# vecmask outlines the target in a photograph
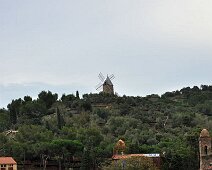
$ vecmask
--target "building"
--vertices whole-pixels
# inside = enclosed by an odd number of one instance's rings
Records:
[[[105,93],[114,94],[113,84],[112,84],[111,80],[107,75],[107,77],[103,84],[103,92]]]
[[[0,170],[17,170],[17,164],[15,160],[11,157],[0,157]]]
[[[212,170],[212,159],[211,142],[211,138],[207,129],[203,129],[200,134],[199,141],[199,145],[200,161],[200,170]]]
[[[113,161],[124,160],[129,158],[138,157],[146,157],[150,158],[157,167],[159,169],[161,169],[161,158],[159,153],[145,154],[125,154],[124,152],[126,148],[126,145],[124,141],[120,139],[116,144],[114,147],[112,159]]]
[[[129,154],[117,155],[113,155],[112,158],[113,161],[122,160],[129,159],[127,158],[140,157],[146,157],[151,158],[153,162],[157,167],[158,168],[160,169],[161,167],[161,159],[160,154],[156,153],[154,155],[154,153],[152,154]]]

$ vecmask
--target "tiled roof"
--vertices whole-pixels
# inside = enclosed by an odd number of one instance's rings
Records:
[[[112,159],[124,159],[134,157],[160,157],[160,155],[158,154],[125,154],[123,155],[114,155],[113,154]]]
[[[133,156],[140,157],[145,155],[141,154],[127,154],[125,155],[113,155],[112,159],[124,159],[129,158]]]
[[[17,164],[15,160],[11,157],[0,157],[0,164]]]

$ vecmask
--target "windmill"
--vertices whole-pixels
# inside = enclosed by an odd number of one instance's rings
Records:
[[[116,77],[112,74],[109,76],[107,75],[106,79],[101,72],[100,72],[98,76],[101,82],[96,86],[96,90],[98,90],[102,89],[103,86],[103,93],[115,94],[114,93],[113,84],[111,80],[112,80]]]

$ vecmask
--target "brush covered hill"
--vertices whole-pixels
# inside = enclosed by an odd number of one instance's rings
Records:
[[[111,95],[102,93],[98,94],[84,94],[80,100],[79,93],[64,95],[59,99],[57,94],[49,91],[43,91],[39,94],[37,99],[33,100],[30,96],[26,96],[22,99],[14,99],[8,105],[8,109],[0,109],[0,156],[14,156],[18,162],[23,162],[24,159],[31,161],[40,161],[42,155],[48,156],[52,160],[58,161],[64,167],[69,167],[70,161],[76,158],[80,158],[82,167],[92,167],[101,166],[106,160],[112,156],[115,143],[120,139],[124,140],[127,146],[126,153],[160,153],[163,161],[163,169],[173,169],[171,170],[186,169],[193,170],[198,169],[199,164],[198,155],[198,140],[199,134],[202,128],[212,129],[212,86],[202,85],[200,88],[196,86],[183,88],[183,89],[171,92],[167,92],[161,96],[155,94],[144,97],[123,96]],[[6,132],[9,128],[18,131],[16,134]]]

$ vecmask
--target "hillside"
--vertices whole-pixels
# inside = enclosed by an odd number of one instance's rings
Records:
[[[26,96],[22,99],[15,99],[8,104],[8,109],[0,109],[0,154],[15,157],[17,161],[21,162],[25,159],[33,161],[40,161],[42,155],[49,156],[51,160],[55,160],[64,166],[68,166],[70,158],[77,157],[81,159],[83,167],[92,166],[100,166],[104,163],[106,158],[111,158],[114,145],[119,139],[123,139],[126,143],[127,147],[127,153],[161,153],[163,161],[163,165],[164,169],[169,169],[178,170],[179,168],[192,170],[197,169],[199,165],[198,156],[198,140],[199,134],[202,128],[212,129],[212,86],[202,85],[200,88],[196,86],[192,88],[188,87],[172,92],[167,92],[161,96],[154,94],[144,97],[122,96],[103,94],[84,94],[80,100],[79,93],[64,95],[59,99],[57,94],[51,92],[42,91],[36,100],[32,100],[31,96]],[[5,135],[5,131],[10,129],[17,130],[17,133],[12,135]]]

